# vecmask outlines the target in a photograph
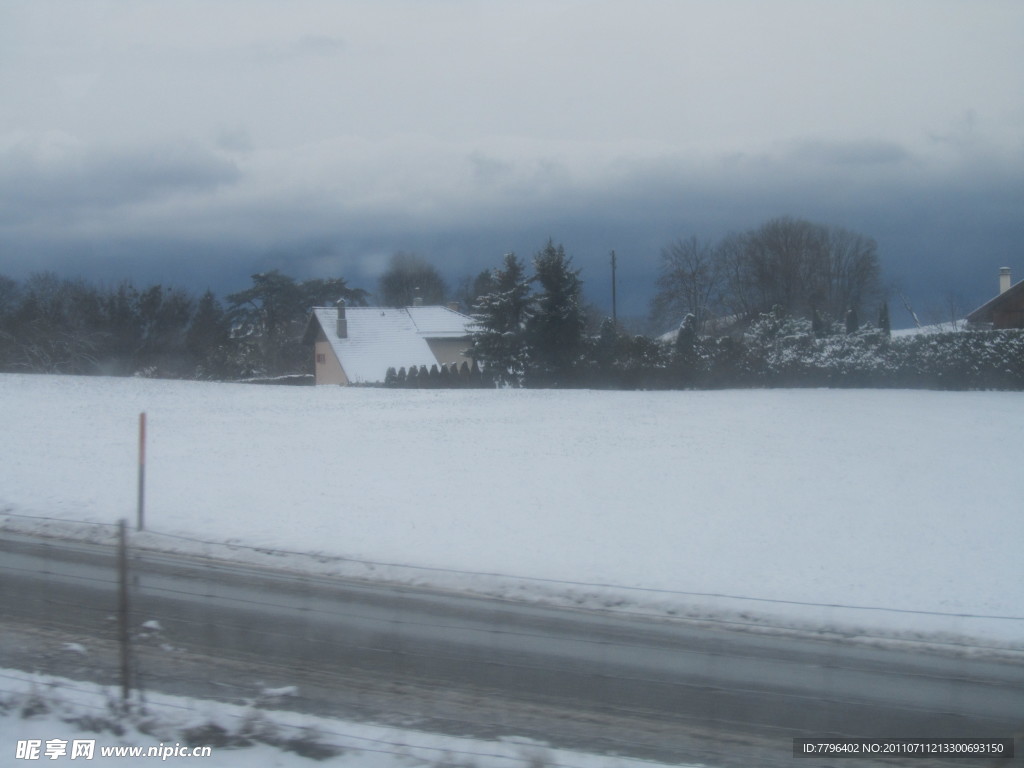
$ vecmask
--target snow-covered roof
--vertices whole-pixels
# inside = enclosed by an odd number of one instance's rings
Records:
[[[472,318],[443,306],[414,306],[400,310],[408,313],[418,332],[426,338],[455,338],[467,336],[471,332],[468,327],[474,322]]]
[[[355,383],[370,383],[384,381],[388,367],[434,366],[438,362],[426,339],[468,337],[473,319],[445,307],[428,306],[401,308],[364,307],[347,307],[345,312],[347,323],[347,338],[337,337],[337,309],[332,307],[318,307],[313,309],[313,315],[322,328],[349,381]]]

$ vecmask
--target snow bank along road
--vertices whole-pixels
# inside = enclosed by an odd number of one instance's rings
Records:
[[[1024,720],[1024,670],[1019,664],[715,630],[674,622],[534,606],[421,590],[301,576],[195,558],[133,550],[129,567],[133,665],[143,686],[168,692],[236,700],[254,699],[269,687],[298,691],[286,706],[315,713],[359,717],[458,734],[530,736],[556,745],[677,762],[701,762],[712,765],[791,764],[792,737],[830,734],[863,737],[1011,736]],[[118,668],[116,635],[117,565],[113,547],[8,534],[1,540],[0,665],[115,681]]]

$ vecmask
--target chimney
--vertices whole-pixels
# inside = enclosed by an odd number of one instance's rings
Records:
[[[422,297],[414,297],[413,302],[413,306],[416,307],[422,307],[424,303]]]
[[[460,303],[456,301],[452,301],[447,304],[449,310],[456,312],[460,311]]]
[[[1011,269],[1008,267],[1001,267],[999,275],[999,290],[1000,294],[1006,292],[1011,286]]]
[[[344,299],[337,301],[337,326],[336,331],[338,338],[347,338],[347,324],[346,309]]]

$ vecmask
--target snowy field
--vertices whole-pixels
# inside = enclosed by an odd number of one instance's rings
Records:
[[[61,765],[73,759],[95,768],[112,768],[129,765],[161,765],[204,764],[225,768],[424,768],[471,766],[475,768],[527,768],[545,766],[564,768],[658,768],[658,763],[556,749],[525,739],[510,738],[497,741],[483,741],[318,717],[267,708],[266,702],[243,706],[148,693],[145,713],[124,716],[111,710],[109,702],[117,703],[117,691],[88,683],[0,668],[0,746],[4,757],[28,765],[36,761]],[[152,757],[113,753],[102,754],[102,749],[157,749]],[[35,759],[26,750],[26,756],[17,760],[18,742],[35,742],[39,751]],[[92,742],[92,758],[86,758],[84,752],[73,758],[76,741]],[[191,752],[192,748],[210,746],[209,756]],[[277,694],[277,706],[288,704]]]
[[[267,558],[243,546],[322,555],[274,555],[275,566],[440,586],[532,600],[725,621],[750,629],[775,624],[878,638],[959,642],[964,637],[991,649],[1024,649],[1024,567],[1019,546],[1024,539],[1022,451],[1024,444],[1024,393],[807,390],[692,392],[495,391],[422,391],[264,386],[124,379],[2,375],[0,384],[0,526],[63,535],[87,535],[91,528],[58,521],[113,522],[136,519],[138,413],[148,415],[147,533],[133,536],[134,544],[249,559]],[[229,549],[162,535],[237,545]]]

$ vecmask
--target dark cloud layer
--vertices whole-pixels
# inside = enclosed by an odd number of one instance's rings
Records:
[[[25,228],[43,229],[36,236],[45,241],[48,232],[55,234],[72,222],[105,217],[124,207],[181,194],[193,195],[238,181],[241,173],[235,164],[193,143],[183,142],[158,144],[136,148],[83,146],[61,141],[58,136],[46,144],[19,144],[0,154],[0,218],[5,230],[16,232]]]
[[[388,254],[398,250],[414,251],[437,263],[450,282],[498,264],[503,253],[513,250],[528,260],[550,238],[563,243],[583,272],[588,297],[607,311],[610,305],[609,252],[618,252],[620,310],[626,314],[644,314],[654,289],[660,251],[674,239],[692,235],[712,241],[778,216],[795,216],[854,230],[878,240],[885,280],[901,290],[924,318],[937,319],[952,299],[967,311],[994,293],[998,267],[1008,265],[1023,279],[1024,177],[1010,169],[961,166],[955,172],[864,177],[864,162],[893,166],[913,165],[913,157],[898,147],[880,144],[798,148],[811,159],[802,164],[760,158],[740,163],[725,161],[700,176],[683,168],[638,166],[606,185],[564,187],[562,194],[520,198],[515,210],[494,208],[443,224],[404,215],[333,219],[322,211],[282,202],[277,214],[289,222],[281,236],[252,238],[246,231],[246,218],[237,212],[220,229],[192,228],[183,220],[179,234],[166,232],[164,223],[154,231],[82,234],[81,222],[185,193],[201,195],[240,182],[241,171],[218,155],[187,146],[156,152],[110,154],[76,163],[60,172],[6,158],[7,168],[16,168],[3,187],[8,215],[0,232],[5,264],[0,270],[19,278],[43,268],[103,281],[165,282],[225,294],[245,286],[251,273],[276,268],[298,277],[340,275],[371,291]],[[77,221],[71,228],[24,226],[39,221]],[[856,174],[836,171],[855,160]],[[261,216],[254,210],[249,223],[258,227]]]
[[[165,282],[226,293],[243,288],[252,273],[276,267],[298,277],[338,274],[371,291],[391,252],[412,250],[435,262],[451,282],[494,265],[511,249],[528,259],[552,237],[573,254],[594,303],[609,308],[608,252],[619,255],[620,309],[643,314],[654,288],[660,250],[674,239],[693,235],[712,241],[780,215],[849,228],[877,239],[885,276],[920,306],[944,304],[952,291],[967,308],[990,297],[1000,265],[1024,277],[1021,259],[1024,162],[1024,68],[1021,56],[1024,9],[998,0],[908,0],[904,3],[706,2],[530,0],[514,3],[323,2],[213,4],[195,0],[115,6],[91,0],[4,5],[0,20],[0,272],[22,278],[41,268],[103,281]]]

